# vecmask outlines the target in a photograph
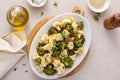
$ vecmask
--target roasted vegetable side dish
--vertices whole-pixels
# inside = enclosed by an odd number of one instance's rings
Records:
[[[85,40],[83,29],[84,29],[84,24],[81,20],[80,22],[75,21],[74,17],[71,17],[67,19],[63,19],[62,21],[57,21],[52,24],[48,32],[39,36],[38,39],[38,44],[36,48],[36,52],[33,53],[32,58],[34,61],[36,65],[35,66],[39,72],[43,72],[47,74],[48,75],[52,75],[56,74],[60,75],[64,74],[66,69],[72,67],[76,58],[76,56],[81,55],[84,49],[83,47]]]

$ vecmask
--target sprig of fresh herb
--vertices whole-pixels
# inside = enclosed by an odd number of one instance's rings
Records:
[[[94,20],[96,21],[100,20],[99,19],[98,15],[94,15]]]
[[[28,70],[24,71],[27,72],[28,72]]]
[[[56,7],[58,6],[58,3],[56,2],[55,1],[53,5]]]
[[[41,16],[43,16],[44,12],[43,14],[43,10],[41,13]]]
[[[93,17],[95,21],[99,21],[99,19],[101,16],[101,14],[100,13],[96,13]]]
[[[26,64],[21,64],[24,66],[26,66]]]
[[[34,0],[32,0],[32,3],[34,3]]]

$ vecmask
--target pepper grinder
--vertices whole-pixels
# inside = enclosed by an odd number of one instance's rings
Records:
[[[118,13],[114,14],[114,15],[109,17],[105,19],[104,24],[105,28],[109,30],[110,30],[120,27],[120,13]]]

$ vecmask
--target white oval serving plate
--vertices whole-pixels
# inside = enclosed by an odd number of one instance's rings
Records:
[[[53,18],[49,21],[38,31],[33,40],[30,47],[29,60],[30,66],[32,70],[35,74],[41,78],[48,79],[54,79],[64,76],[74,70],[82,61],[87,54],[88,51],[90,46],[91,40],[91,29],[89,24],[87,20],[82,16],[78,14],[74,13],[64,13],[66,14],[59,15]],[[83,21],[84,23],[84,33],[86,41],[85,42],[83,46],[84,48],[84,50],[82,54],[77,56],[75,61],[74,62],[73,66],[71,68],[67,69],[66,70],[64,74],[59,76],[56,74],[51,76],[50,74],[50,76],[44,73],[45,72],[39,73],[35,67],[35,64],[33,60],[32,61],[32,56],[35,51],[36,53],[36,48],[38,44],[38,37],[40,34],[44,34],[44,33],[48,32],[49,29],[53,23],[53,22],[58,21],[60,21],[66,18],[70,18],[68,17],[74,17],[76,21]]]

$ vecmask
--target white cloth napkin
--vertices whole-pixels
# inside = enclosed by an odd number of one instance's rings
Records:
[[[18,32],[13,32],[5,36],[1,39],[0,40],[0,79],[15,65],[20,59],[21,58],[24,56],[24,51],[22,49],[26,44],[27,38],[26,40],[26,35],[24,31],[16,31]]]

